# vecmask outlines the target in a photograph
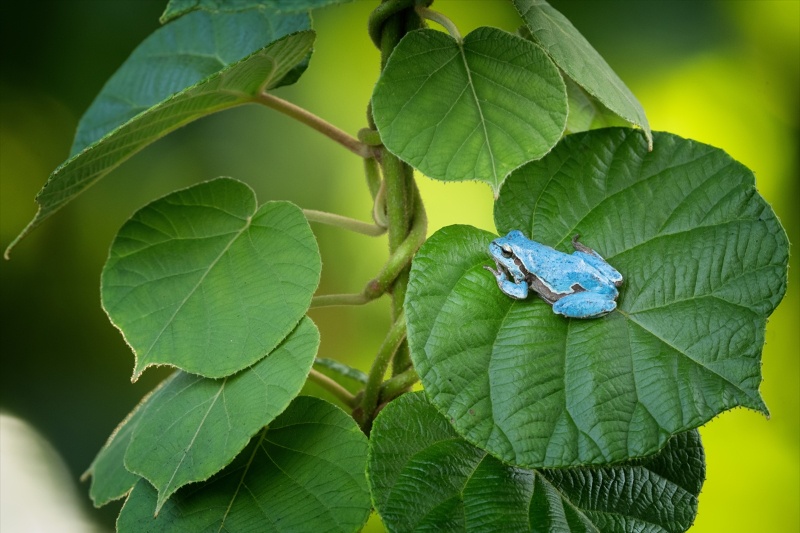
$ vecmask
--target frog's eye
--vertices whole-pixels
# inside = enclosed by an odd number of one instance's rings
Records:
[[[501,246],[501,253],[503,257],[507,258],[511,258],[513,254],[512,251],[511,247],[507,245],[503,245],[505,246]]]

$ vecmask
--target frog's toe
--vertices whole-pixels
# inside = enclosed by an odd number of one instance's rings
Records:
[[[502,275],[504,277],[503,273],[492,268],[493,267],[487,266],[486,265],[482,268],[490,272],[494,275],[494,277],[499,279]]]
[[[564,315],[565,317],[586,319],[591,318],[597,318],[605,315],[616,309],[616,302],[596,293],[590,292],[580,292],[565,297],[557,301],[553,305],[553,309],[554,313]]]

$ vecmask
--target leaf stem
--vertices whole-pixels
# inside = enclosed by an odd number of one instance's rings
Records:
[[[367,183],[373,202],[377,197],[378,193],[382,184],[382,180],[380,172],[380,166],[375,158],[364,158],[364,170]]]
[[[272,109],[276,110],[312,128],[342,145],[353,153],[365,158],[369,158],[374,156],[373,148],[359,141],[342,130],[304,109],[287,101],[267,93],[261,93],[256,96],[254,101]]]
[[[354,306],[367,304],[377,297],[369,297],[363,293],[349,294],[335,294],[314,296],[311,301],[310,308],[341,306]]]
[[[355,396],[338,383],[331,378],[312,368],[308,376],[309,380],[314,382],[323,387],[350,408],[355,408]]]
[[[405,316],[402,312],[393,324],[379,350],[370,370],[361,405],[360,424],[364,430],[368,431],[372,421],[372,416],[378,404],[381,383],[393,356],[406,336],[406,325]]]
[[[422,18],[436,23],[444,27],[447,31],[458,43],[462,43],[463,39],[456,25],[447,17],[441,13],[422,6],[416,6],[416,13]]]
[[[303,212],[309,222],[314,222],[334,226],[365,235],[376,237],[383,235],[387,230],[383,227],[365,222],[360,221],[339,215],[315,210],[303,209]]]
[[[379,404],[387,403],[405,392],[420,379],[415,369],[412,367],[382,383],[380,387]]]

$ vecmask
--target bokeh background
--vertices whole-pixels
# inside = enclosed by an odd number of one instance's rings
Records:
[[[322,136],[266,108],[246,106],[200,120],[145,149],[44,224],[18,246],[11,261],[0,263],[1,329],[0,410],[26,422],[44,447],[52,443],[51,455],[10,456],[11,445],[3,449],[3,471],[31,460],[66,464],[41,469],[41,490],[77,491],[75,514],[101,531],[112,531],[120,502],[95,511],[79,478],[118,421],[168,372],[152,368],[134,385],[130,381],[134,357],[99,305],[99,278],[111,240],[122,223],[141,205],[172,190],[221,175],[233,176],[254,186],[260,201],[287,199],[299,205],[368,220],[371,206],[359,159]],[[642,102],[654,130],[664,130],[720,147],[755,171],[759,189],[781,218],[792,242],[799,242],[800,1],[584,1],[552,0],[609,62]],[[78,120],[107,79],[141,40],[156,29],[165,0],[45,1],[3,2],[0,15],[0,240],[3,248],[35,214],[33,198],[51,171],[67,157]],[[693,532],[800,532],[800,296],[797,268],[790,270],[789,293],[768,324],[761,390],[772,413],[771,420],[743,409],[725,413],[701,429],[707,453],[708,474]],[[377,2],[363,0],[314,12],[318,41],[310,68],[298,84],[277,93],[353,133],[365,125],[365,108],[378,72],[378,53],[366,35],[366,19]],[[310,313],[322,331],[321,357],[332,357],[366,370],[390,322],[387,299],[359,308],[319,309]],[[320,293],[357,292],[387,258],[385,241],[316,225],[324,266]],[[493,231],[492,198],[488,185],[475,183],[445,184],[417,177],[430,217],[430,233],[447,224],[465,223]],[[514,31],[521,23],[509,2],[498,0],[437,0],[434,7],[451,17],[464,33],[484,24]],[[25,504],[46,514],[49,499],[31,497]],[[10,503],[17,486],[4,480],[0,497]],[[366,530],[383,531],[375,517]]]

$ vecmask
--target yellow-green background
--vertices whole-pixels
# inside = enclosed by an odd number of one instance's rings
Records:
[[[287,199],[308,208],[325,210],[367,220],[370,206],[359,159],[323,137],[267,109],[247,106],[201,120],[144,150],[51,219],[18,246],[11,261],[0,264],[2,328],[0,407],[30,422],[55,444],[76,479],[120,419],[167,371],[150,369],[135,385],[129,382],[134,358],[99,306],[99,277],[113,234],[131,213],[145,203],[176,188],[225,174],[246,181],[256,189],[260,200]],[[798,240],[799,145],[800,1],[558,1],[551,3],[567,15],[609,62],[642,102],[654,130],[664,130],[720,147],[755,171],[760,191],[774,207],[794,243]],[[3,2],[0,19],[0,242],[4,247],[36,212],[32,199],[52,169],[66,158],[78,119],[107,78],[142,39],[155,29],[164,1],[61,1]],[[791,270],[788,294],[768,324],[761,390],[773,414],[770,420],[741,408],[724,414],[701,429],[709,465],[694,532],[782,533],[800,531],[800,395],[798,278]],[[278,93],[352,133],[365,125],[365,107],[378,72],[378,54],[366,35],[366,19],[377,2],[364,0],[315,12],[318,42],[309,70],[297,85]],[[336,358],[366,370],[389,324],[386,300],[363,307],[313,310],[323,337],[320,356]],[[324,263],[321,293],[358,291],[386,258],[385,240],[347,234],[339,229],[316,227]],[[429,233],[452,223],[465,223],[493,231],[491,194],[488,185],[476,183],[443,184],[417,176],[430,218]],[[521,23],[509,3],[501,0],[437,0],[434,6],[452,18],[464,34],[482,24],[513,30]],[[120,505],[89,512],[110,530]],[[382,531],[374,517],[367,530]]]

